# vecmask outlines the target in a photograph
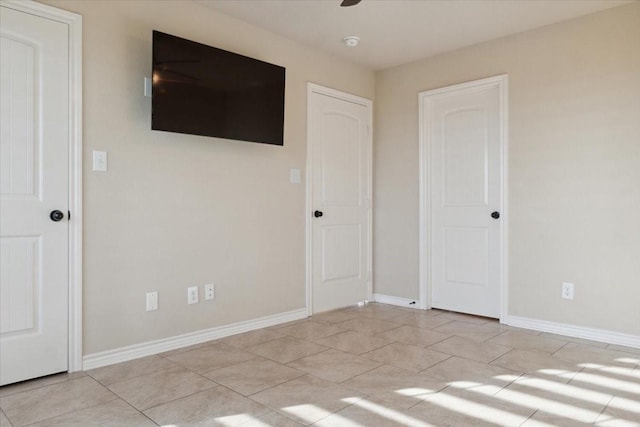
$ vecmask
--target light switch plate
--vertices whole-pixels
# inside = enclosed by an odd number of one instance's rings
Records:
[[[93,150],[93,171],[107,172],[108,167],[108,159],[107,152],[103,151],[97,151]]]
[[[300,184],[301,182],[301,170],[296,168],[292,168],[290,171],[290,182],[294,184]]]
[[[148,292],[146,295],[146,311],[153,311],[158,310],[158,292]]]
[[[196,286],[190,286],[192,287],[188,287],[187,303],[190,304],[195,304],[199,302],[198,291],[198,287]]]

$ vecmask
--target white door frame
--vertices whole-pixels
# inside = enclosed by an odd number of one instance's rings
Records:
[[[0,4],[5,7],[62,23],[68,25],[69,33],[69,164],[69,208],[71,215],[69,223],[69,262],[68,267],[69,275],[68,294],[69,298],[68,309],[68,372],[82,371],[82,228],[83,222],[82,199],[82,44],[82,16],[77,14],[32,1],[0,0]]]
[[[370,126],[367,139],[368,189],[368,222],[369,244],[367,250],[367,261],[368,265],[367,272],[368,277],[367,284],[367,302],[372,300],[373,279],[372,268],[372,233],[373,229],[372,218],[372,144],[373,102],[368,99],[322,86],[311,82],[307,82],[307,140],[306,147],[307,151],[306,172],[306,205],[305,209],[306,245],[306,303],[307,315],[311,317],[313,308],[312,302],[313,290],[312,230],[312,214],[313,210],[312,201],[312,164],[313,156],[309,145],[310,137],[310,113],[309,104],[312,92],[362,105],[368,108]]]
[[[500,260],[501,264],[500,311],[500,321],[504,322],[507,316],[508,292],[508,151],[508,75],[505,74],[441,88],[420,92],[418,97],[419,119],[419,300],[421,309],[431,309],[432,289],[431,264],[432,264],[431,231],[429,225],[431,214],[431,205],[429,157],[431,143],[427,129],[426,117],[428,112],[424,101],[430,96],[485,86],[498,85],[500,92],[500,112],[501,154],[500,166],[501,188],[502,197],[500,210],[501,216],[500,227],[502,236]]]

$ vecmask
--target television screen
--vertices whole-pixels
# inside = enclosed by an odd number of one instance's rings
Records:
[[[157,130],[279,145],[283,145],[285,68],[153,30],[152,119],[152,129]]]

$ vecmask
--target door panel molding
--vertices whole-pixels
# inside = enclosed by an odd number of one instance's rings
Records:
[[[431,148],[430,134],[427,127],[428,111],[427,100],[447,96],[453,92],[461,94],[471,93],[493,86],[498,86],[500,94],[500,125],[499,129],[501,144],[500,170],[501,192],[501,216],[500,229],[501,233],[500,274],[500,321],[504,322],[507,317],[508,309],[508,76],[504,74],[496,76],[422,92],[418,96],[419,124],[419,304],[421,309],[430,309],[432,298],[432,279],[431,275],[432,255],[430,222],[432,205],[430,188],[431,184],[429,162],[429,155]]]
[[[68,266],[69,278],[69,287],[68,338],[69,372],[79,371],[83,370],[82,357],[82,241],[83,219],[82,192],[82,16],[71,12],[32,1],[0,0],[0,6],[8,8],[66,24],[68,28],[69,54],[69,154],[69,205],[71,216],[68,224],[69,240],[69,262]]]
[[[371,271],[372,267],[372,234],[373,230],[372,221],[372,142],[373,104],[371,100],[316,84],[311,82],[307,82],[307,150],[306,173],[305,231],[306,237],[306,307],[307,315],[311,317],[313,310],[313,261],[312,256],[313,214],[314,210],[313,203],[313,180],[312,173],[313,151],[310,144],[310,128],[311,114],[309,104],[313,93],[318,94],[346,101],[366,107],[368,111],[368,122],[366,140],[367,145],[366,166],[367,171],[368,189],[367,200],[362,202],[368,207],[368,226],[365,232],[369,235],[367,253],[367,286],[366,297],[367,301],[371,301],[373,288]]]

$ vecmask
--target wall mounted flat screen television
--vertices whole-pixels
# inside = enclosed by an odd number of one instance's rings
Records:
[[[279,145],[283,145],[285,68],[275,65],[157,31],[153,31],[152,118],[152,129],[157,130]]]

